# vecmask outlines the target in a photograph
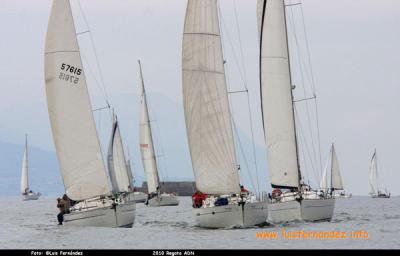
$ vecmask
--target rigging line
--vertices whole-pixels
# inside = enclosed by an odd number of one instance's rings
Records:
[[[246,92],[247,94],[248,90],[240,90],[238,91],[229,91],[228,94],[234,94],[241,93],[245,93]]]
[[[157,145],[156,149],[160,151],[155,157],[159,160],[158,162],[161,168],[160,167],[161,175],[164,180],[168,180],[168,174],[167,170],[168,168],[166,158],[166,154],[163,146],[161,132],[160,128],[157,121],[157,116],[154,110],[153,112],[151,105],[149,108],[150,112],[152,112],[152,116],[155,117],[154,123],[156,127],[155,128],[156,131],[152,133],[154,135],[154,139],[158,142]],[[153,145],[154,147],[154,142]]]
[[[234,140],[235,144],[239,145],[239,149],[241,150],[243,158],[244,159],[247,170],[248,175],[249,175],[252,186],[254,190],[258,190],[257,189],[254,184],[253,178],[250,172],[250,170],[246,156],[241,144],[240,138],[237,129],[236,124],[233,117],[233,110],[232,105],[230,100],[228,99],[229,106],[229,110],[231,117],[231,122],[233,126],[233,128],[236,134],[237,140]],[[232,48],[233,54],[234,52],[235,63],[237,66],[242,80],[245,85],[246,82],[243,76],[239,65],[238,64],[237,57],[234,51],[234,48],[230,39],[226,26],[225,27],[227,34],[228,41],[229,41]],[[221,38],[225,38],[223,36],[223,30],[221,24],[225,25],[223,19],[220,8],[219,4],[218,6],[218,10],[220,18]],[[235,149],[237,159],[240,163],[240,159],[239,153]],[[222,46],[224,50],[224,44],[222,40],[221,41],[222,45]],[[226,85],[230,88],[230,83]],[[226,67],[229,64],[225,62]],[[239,172],[239,176],[241,174],[240,170]],[[229,76],[225,76],[228,78],[229,80]],[[247,90],[247,86],[245,86],[246,88]]]
[[[99,108],[92,110],[94,112],[103,110],[107,109],[111,109],[110,108],[109,104],[108,106]]]
[[[236,22],[237,34],[238,34],[240,53],[242,61],[242,66],[244,77],[245,82],[244,84],[247,94],[247,99],[249,114],[250,128],[251,132],[252,140],[253,153],[255,170],[256,172],[257,190],[260,191],[259,181],[258,168],[258,164],[256,151],[255,140],[253,122],[250,100],[249,92],[247,82],[247,74],[245,64],[245,60],[243,51],[243,47],[240,30],[239,21],[237,10],[236,0],[233,0],[235,18]]]
[[[295,3],[291,4],[293,3],[289,4],[285,4],[285,7],[288,7],[300,5],[303,3],[299,2],[297,3]]]
[[[294,21],[294,17],[293,12],[294,11],[290,10],[290,14],[291,18],[290,20],[292,27],[292,32],[295,40],[295,44],[297,48],[297,59],[299,67],[299,71],[301,79],[303,86],[304,98],[307,95],[306,90],[304,75],[304,72],[301,60],[301,51],[298,37],[296,31],[296,25]],[[306,108],[308,125],[310,126],[308,130],[309,130],[310,135],[311,143],[314,159],[315,162],[318,163],[317,156],[318,158],[315,147],[314,137],[313,133],[310,110],[308,102],[306,102]]]
[[[247,81],[245,70],[241,70],[241,68],[238,63],[239,63],[238,58],[235,51],[234,52],[234,47],[230,36],[226,25],[222,16],[221,14],[221,22],[224,27],[225,28],[228,41],[232,49],[233,54],[236,66],[237,66],[240,76],[246,90],[248,90]],[[249,109],[250,124],[251,128],[252,138],[253,143],[254,143],[254,137],[253,120],[251,114],[251,110],[249,94],[247,94],[248,105]],[[237,27],[239,38],[241,50],[242,63],[244,66],[244,57],[243,53],[239,27],[238,22],[238,18],[236,10],[236,4],[235,6],[235,14]],[[257,175],[257,189],[259,189],[258,172],[258,166],[256,158],[255,149],[255,144],[253,144],[253,151],[254,157],[255,167]],[[221,33],[222,35],[223,31],[221,28]]]
[[[240,151],[242,152],[242,154],[244,161],[246,167],[247,173],[249,176],[252,187],[256,190],[256,194],[260,193],[259,192],[256,188],[253,177],[252,177],[249,166],[248,161],[246,157],[244,152],[245,152],[241,141],[239,136],[237,127],[235,122],[232,116],[232,121],[235,133],[236,133]]]
[[[301,153],[301,154],[303,158],[302,159],[306,159],[305,151],[304,146],[305,145],[301,143],[300,145]],[[307,161],[305,161],[303,160],[304,168],[306,169],[305,173],[308,174],[308,166]],[[299,139],[300,141],[300,143],[302,139],[301,135]]]
[[[303,126],[300,119],[298,117],[298,112],[296,107],[295,106],[294,110],[296,114],[297,118],[298,126],[299,127],[298,132],[300,136],[299,137],[303,139],[306,151],[312,168],[311,168],[316,179],[318,180],[318,176],[319,177],[316,172],[316,168],[315,168],[313,160],[312,162],[312,157],[310,152],[309,149],[307,141],[303,131]],[[304,159],[304,163],[305,161],[307,159]]]
[[[233,43],[229,34],[228,28],[227,27],[221,14],[220,22],[222,26],[221,27],[221,34],[222,36],[222,28],[225,28],[226,32],[226,37],[232,50],[232,54],[234,58],[234,63],[235,63],[241,78],[242,82],[245,86],[247,89],[247,82],[244,75],[242,70],[239,64],[239,59],[234,50],[235,48],[233,45]],[[223,37],[220,38],[225,38],[225,36]]]
[[[78,4],[80,10],[85,23],[87,27],[89,32],[89,36],[95,57],[97,67],[99,72],[100,80],[102,84],[103,88],[103,94],[104,92],[108,105],[109,103],[109,97],[106,86],[105,85],[104,79],[100,65],[98,56],[94,41],[89,24],[86,17],[80,2],[80,0],[77,0]]]
[[[90,30],[86,30],[86,31],[76,33],[77,36],[84,35],[82,34],[90,33]]]
[[[247,90],[247,76],[245,65],[245,60],[243,51],[243,47],[240,30],[238,15],[237,10],[236,0],[233,0],[234,11],[236,26],[237,33],[238,37],[240,53],[241,58],[242,70],[244,77],[245,82],[246,82],[244,85]]]
[[[96,77],[92,68],[89,62],[86,58],[85,53],[84,55],[81,51],[81,56],[84,61],[85,65],[88,68],[85,70],[89,70],[89,73],[93,78],[97,87],[102,91],[103,91],[103,89],[101,85]],[[105,94],[103,94],[104,99],[106,102],[108,106],[109,104],[108,100]]]
[[[309,72],[305,72],[309,77],[311,86],[311,89],[314,95],[316,95],[316,91],[315,82],[312,66],[311,61],[311,57],[310,50],[307,33],[305,23],[302,4],[300,7],[301,13],[302,23],[303,27],[303,31],[305,39],[307,60],[308,60]],[[317,138],[318,154],[315,154],[315,157],[316,162],[319,162],[319,167],[322,171],[322,161],[321,140],[320,130],[319,119],[318,100],[316,97],[314,103],[315,108],[316,122],[317,134]],[[307,65],[305,61],[303,60],[303,64],[306,70],[307,71]],[[313,141],[313,149],[315,148],[315,144]],[[307,103],[307,109],[310,109],[308,108],[308,104]],[[293,14],[292,12],[292,16],[293,18]],[[319,161],[316,160],[318,158]],[[312,139],[314,139],[313,136]]]
[[[298,103],[311,100],[316,99],[316,95],[315,95],[312,97],[306,98],[298,100],[294,100],[293,102],[296,103]]]
[[[220,17],[218,20],[218,24],[220,29],[220,33],[221,35],[220,39],[222,50],[222,54],[223,58],[225,55],[225,51],[224,42],[222,39],[226,36],[223,36],[224,32],[222,27],[223,19],[220,7],[220,3],[218,1],[217,3],[217,8],[218,16],[216,17]],[[229,115],[231,120],[229,120],[231,124],[227,128],[226,126],[226,122],[223,122],[225,130],[230,132],[232,135],[235,145],[234,133],[232,125],[233,115],[232,111],[233,111],[231,102],[230,101],[228,95],[226,95],[228,102],[228,108]],[[235,162],[234,164],[238,166],[239,166],[239,154],[236,149],[236,147],[230,149],[234,151],[233,152],[229,152],[229,148],[227,154],[230,154],[236,158],[237,159],[230,159]],[[226,63],[224,59],[223,68],[226,81],[226,94],[229,89],[230,86],[229,79],[230,78],[226,74],[225,66],[227,66],[227,61]],[[217,95],[220,99],[223,95],[219,95],[219,91],[217,89]],[[223,102],[219,101],[220,107],[220,109],[223,109],[222,103]],[[216,60],[214,58],[214,65]],[[216,83],[215,79],[213,82]],[[240,176],[240,171],[239,174]]]
[[[305,39],[307,55],[309,64],[311,78],[311,82],[314,93],[315,95],[316,93],[316,86],[314,73],[311,58],[311,51],[310,49],[308,35],[306,27],[304,14],[302,5],[301,4],[300,9],[301,17]],[[322,170],[322,162],[321,143],[320,128],[319,124],[319,120],[318,99],[315,99],[316,118],[317,122],[318,144],[319,149],[320,167]]]

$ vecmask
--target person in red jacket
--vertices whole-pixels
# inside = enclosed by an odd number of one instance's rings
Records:
[[[203,199],[204,201],[207,197],[207,194],[205,194],[199,191],[197,191],[192,195],[193,207],[196,208],[200,208],[203,204]]]
[[[240,186],[241,190],[241,193],[247,193],[250,192],[246,189],[245,189],[243,185]]]

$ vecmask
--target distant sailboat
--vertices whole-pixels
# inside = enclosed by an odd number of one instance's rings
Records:
[[[28,143],[27,136],[26,134],[25,143],[25,148],[23,158],[22,166],[21,183],[21,193],[24,201],[33,200],[38,200],[41,194],[39,192],[37,193],[33,192],[29,187],[29,181],[28,176],[29,178],[28,171],[29,167],[28,166]]]
[[[344,193],[344,187],[342,181],[339,165],[338,159],[336,153],[334,145],[332,144],[330,152],[329,158],[325,166],[322,178],[320,182],[320,190],[324,193],[328,193],[335,198],[349,198],[353,195]],[[331,174],[330,185],[328,185],[328,172],[329,170]]]
[[[268,218],[271,223],[287,222],[295,220],[317,221],[322,220],[330,220],[333,215],[335,200],[318,196],[316,191],[310,191],[310,187],[303,182],[300,167],[294,108],[293,91],[291,77],[290,62],[286,21],[286,13],[284,0],[259,0],[257,13],[259,21],[260,43],[260,64],[261,98],[264,130],[268,156],[268,168],[271,184],[274,189],[271,202],[268,206],[269,213]]]
[[[135,202],[130,200],[126,193],[121,193],[120,189],[126,190],[126,180],[121,183],[117,174],[118,191],[114,185],[110,188],[95,124],[83,67],[69,0],[54,0],[49,21],[45,49],[45,74],[48,109],[53,136],[66,194],[74,204],[69,208],[69,212],[64,215],[64,222],[71,225],[82,226],[117,227],[132,227],[135,216]]]
[[[372,198],[390,198],[391,193],[390,195],[386,189],[384,193],[380,190],[380,186],[378,176],[377,156],[376,149],[372,157],[370,167],[369,173],[369,177],[370,189],[371,189],[370,194]]]
[[[141,108],[140,131],[140,146],[143,166],[147,177],[148,193],[148,200],[146,204],[149,206],[175,206],[179,204],[179,200],[175,194],[167,193],[161,193],[161,186],[160,182],[157,168],[157,164],[154,147],[151,126],[149,117],[149,113],[147,104],[147,100],[141,65],[139,60],[139,66],[141,82]]]
[[[197,191],[195,195],[202,200],[193,202],[193,213],[199,227],[214,228],[248,227],[264,223],[267,217],[267,202],[260,202],[253,193],[241,193],[239,173],[235,151],[231,112],[229,106],[219,21],[218,0],[189,0],[187,6],[183,40],[183,55],[182,59],[183,81],[183,90],[185,117],[189,146]]]

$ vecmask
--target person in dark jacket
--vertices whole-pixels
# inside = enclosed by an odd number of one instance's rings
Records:
[[[70,213],[69,212],[69,208],[71,207],[71,203],[70,200],[66,194],[64,194],[62,198],[57,198],[57,209],[58,207],[60,211],[58,215],[57,214],[58,223],[59,221],[58,225],[62,225],[64,220],[64,214]]]

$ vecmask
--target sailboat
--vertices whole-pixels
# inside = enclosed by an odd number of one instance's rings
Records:
[[[261,96],[264,132],[267,149],[268,168],[271,184],[274,189],[271,202],[268,206],[268,218],[271,223],[287,222],[297,220],[313,221],[330,220],[333,214],[335,202],[334,198],[320,196],[302,181],[300,166],[294,109],[293,90],[291,78],[288,38],[286,23],[286,13],[284,0],[259,0],[257,13],[259,20],[260,44],[260,66]]]
[[[69,0],[53,0],[46,39],[45,52],[45,70],[46,92],[50,122],[58,159],[66,194],[71,204],[69,210],[64,216],[64,222],[69,225],[82,226],[113,227],[132,227],[135,216],[135,203],[124,193],[119,193],[115,186],[110,187],[107,175],[100,144],[95,124],[79,48],[73,17]],[[114,135],[114,141],[118,139],[118,135]],[[119,183],[119,174],[115,174]],[[114,161],[115,165],[121,161]]]
[[[334,144],[332,144],[328,160],[326,163],[321,181],[320,182],[320,191],[323,193],[328,193],[335,198],[351,198],[352,194],[347,194],[345,193],[343,184],[340,171],[339,164]],[[328,171],[330,171],[331,176],[330,181],[330,185],[328,185]]]
[[[201,202],[193,204],[193,214],[198,226],[205,228],[216,228],[249,227],[264,223],[268,213],[266,201],[259,201],[253,193],[241,193],[239,170],[236,157],[231,113],[229,103],[225,73],[222,45],[220,30],[217,0],[188,0],[183,39],[183,55],[182,59],[183,81],[183,91],[185,119],[190,152],[197,190],[195,194],[203,196]]]
[[[370,194],[372,198],[390,198],[390,194],[385,188],[385,192],[381,191],[379,187],[378,171],[377,164],[377,157],[376,148],[372,157],[369,172],[369,176],[370,190],[371,188]]]
[[[141,108],[140,131],[140,148],[143,166],[147,177],[148,193],[148,199],[146,203],[149,206],[175,206],[179,204],[179,201],[176,195],[172,193],[161,193],[161,186],[160,182],[157,168],[157,164],[153,142],[151,126],[149,116],[146,93],[145,88],[143,77],[142,68],[139,60],[139,66],[141,82]]]
[[[38,200],[41,194],[38,192],[36,193],[29,189],[28,170],[29,169],[28,164],[28,143],[27,136],[26,134],[25,141],[25,148],[23,158],[22,166],[21,183],[21,193],[24,201],[33,200]]]

